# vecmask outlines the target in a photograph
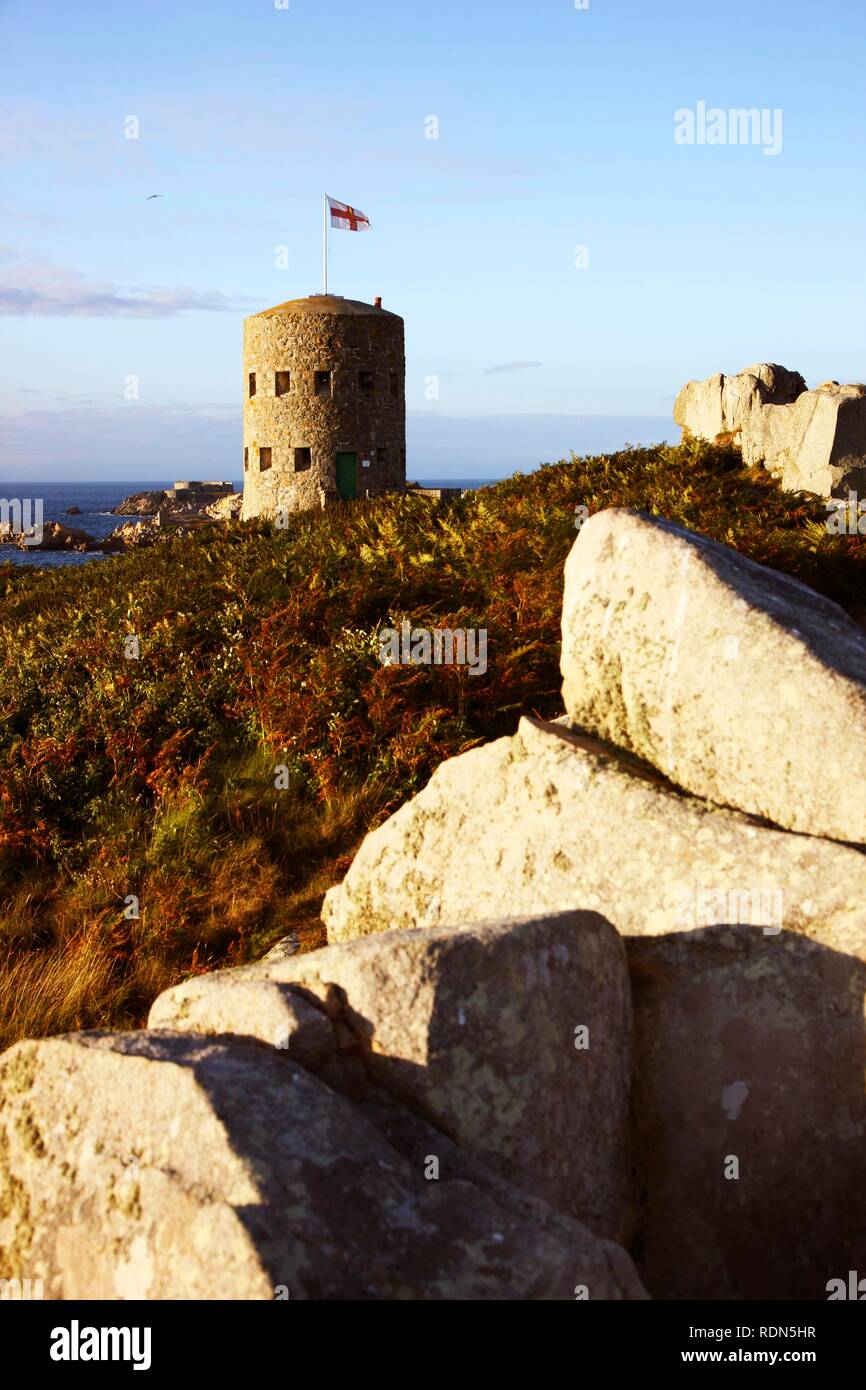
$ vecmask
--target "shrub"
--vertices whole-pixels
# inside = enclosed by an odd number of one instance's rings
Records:
[[[0,566],[0,701],[6,717],[0,735],[0,1040],[71,1027],[140,1024],[155,993],[189,973],[253,958],[292,928],[305,948],[323,941],[318,911],[324,889],[341,876],[364,832],[422,787],[440,760],[513,729],[521,711],[548,717],[560,712],[558,668],[562,565],[575,536],[575,507],[631,506],[679,521],[801,579],[843,604],[858,620],[866,611],[866,571],[860,537],[828,536],[821,500],[783,492],[765,472],[746,472],[732,450],[688,443],[550,464],[448,503],[409,494],[298,515],[284,532],[259,522],[181,538],[96,564],[45,572]],[[384,667],[378,661],[376,633],[407,618],[418,626],[487,628],[489,669],[476,677],[454,667]],[[140,660],[127,660],[123,645],[130,634],[139,637]],[[140,902],[139,918],[125,916],[131,894]],[[273,785],[277,765],[285,768],[285,790]]]

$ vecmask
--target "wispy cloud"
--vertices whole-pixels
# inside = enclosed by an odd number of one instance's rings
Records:
[[[168,289],[141,287],[120,287],[110,282],[95,281],[76,271],[42,262],[26,265],[19,262],[11,248],[0,248],[0,263],[14,263],[14,268],[5,270],[0,281],[0,315],[9,316],[33,315],[73,317],[102,317],[152,319],[172,317],[185,312],[217,312],[236,311],[245,306],[246,301],[215,291],[203,291],[187,287]]]
[[[528,369],[541,367],[543,363],[539,361],[516,361],[492,365],[484,370],[483,375],[490,375],[520,371]]]
[[[0,426],[4,440],[3,477],[76,478],[83,481],[108,477],[155,478],[198,476],[241,476],[241,403],[165,403],[156,407],[134,402],[113,406],[62,405],[62,398],[54,397],[60,408],[0,409]]]
[[[18,207],[8,202],[0,202],[0,221],[7,223],[13,221],[23,223],[29,227],[36,226],[53,228],[68,223],[70,219],[42,211],[38,212]]]
[[[19,101],[4,99],[0,104],[0,154],[6,159],[18,158],[24,160],[53,156],[60,160],[69,158],[72,149],[92,142],[94,132],[58,103],[53,105],[44,101]]]

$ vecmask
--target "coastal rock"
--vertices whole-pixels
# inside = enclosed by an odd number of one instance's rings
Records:
[[[422,791],[365,838],[343,882],[327,893],[322,914],[332,942],[392,929],[574,910],[599,911],[624,936],[656,935],[726,922],[739,922],[819,936],[828,945],[855,954],[866,933],[866,856],[855,849],[814,837],[789,834],[698,798],[680,794],[652,770],[579,731],[522,718],[516,736],[503,738],[443,762]]]
[[[752,412],[742,438],[743,460],[749,466],[763,464],[787,489],[808,491],[826,497],[847,497],[849,490],[866,493],[866,385],[846,385],[830,382],[799,396],[792,405],[783,406],[766,404]]]
[[[685,790],[809,835],[864,844],[866,831],[866,637],[841,608],[798,581],[749,560],[733,550],[665,520],[622,509],[610,509],[588,519],[566,561],[561,661],[565,707],[572,719],[592,733],[641,757]],[[815,758],[818,750],[841,750],[836,756]]]
[[[384,934],[257,966],[196,977],[162,994],[151,1010],[149,1025],[211,1033],[238,1032],[272,1043],[284,1037],[289,1056],[318,1068],[333,1084],[346,1085],[332,1061],[337,1050],[359,1062],[374,1081],[494,1171],[605,1236],[623,1241],[633,1222],[627,1136],[629,1116],[631,1016],[623,943],[610,925],[595,913],[566,913],[559,916]],[[321,1036],[328,1019],[334,1031],[333,1039]]]
[[[203,509],[205,514],[219,520],[232,520],[240,517],[244,495],[240,492],[228,494],[206,505]]]
[[[674,406],[674,420],[687,434],[713,442],[721,436],[737,436],[749,420],[754,409],[766,403],[785,405],[796,400],[806,389],[806,383],[801,375],[776,364],[753,365],[732,377],[717,373],[702,381],[689,381],[677,396]]]
[[[644,1220],[637,1241],[640,1271],[652,1296],[667,1299],[826,1299],[828,1281],[862,1266],[866,1238],[866,1097],[864,1093],[864,999],[866,992],[866,933],[861,928],[858,959],[787,933],[768,938],[750,927],[723,927],[655,939],[632,939],[627,943],[633,983],[635,1018],[635,1141]]]
[[[155,520],[146,520],[141,522],[130,521],[122,523],[113,529],[110,534],[100,542],[100,548],[107,552],[121,552],[129,549],[146,547],[155,543],[160,537],[160,532]]]
[[[580,1284],[591,1299],[647,1297],[625,1251],[502,1181],[450,1165],[452,1145],[441,1135],[443,1163],[438,1182],[426,1180],[424,1154],[398,1147],[358,1108],[280,1053],[253,1042],[217,1042],[185,1035],[141,1033],[73,1035],[17,1044],[0,1058],[0,1237],[6,1278],[41,1278],[51,1299],[573,1299]]]
[[[76,505],[74,505],[68,508],[67,507],[65,514],[68,515],[81,515],[81,509]]]
[[[111,509],[112,514],[121,516],[142,515],[155,515],[158,510],[168,504],[167,493],[163,490],[136,493],[125,497],[118,505]]]
[[[28,544],[28,537],[32,537],[33,532],[4,533],[3,543],[12,544],[19,550],[32,551],[46,551],[69,550],[84,552],[98,548],[95,538],[84,530],[67,526],[60,522],[48,520],[42,524],[42,538],[37,544],[31,538]]]
[[[156,517],[149,517],[139,522],[131,521],[121,523],[100,544],[100,548],[108,552],[114,552],[147,547],[176,535],[204,529],[213,525],[213,517],[173,510],[164,514],[161,510]]]
[[[203,484],[179,483],[171,490],[154,490],[133,494],[123,499],[111,512],[116,515],[127,516],[131,515],[154,516],[161,511],[179,516],[203,514],[222,519],[227,519],[240,514],[243,498],[242,492],[222,491],[223,488],[230,488],[231,484],[207,483]]]

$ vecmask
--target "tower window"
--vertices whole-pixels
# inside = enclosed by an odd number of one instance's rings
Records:
[[[249,467],[249,451],[248,447],[244,447],[244,470],[247,471]]]
[[[294,448],[294,468],[295,472],[303,471],[311,468],[311,449],[307,447]]]
[[[278,371],[275,375],[275,395],[278,397],[285,395],[290,391],[291,383],[291,375],[289,371]]]
[[[390,388],[391,396],[396,399],[399,395],[399,381],[396,373],[392,371],[390,378]]]
[[[373,371],[363,369],[359,371],[359,389],[361,394],[369,396],[373,394],[374,390],[374,375]]]
[[[376,450],[377,463],[382,466],[387,465],[387,460],[388,452],[387,448],[381,447]]]
[[[316,396],[327,397],[331,395],[331,371],[316,371],[314,375],[314,392]]]
[[[256,395],[256,372],[250,372],[248,379],[248,392],[250,399]]]
[[[263,447],[259,449],[259,465],[260,471],[265,471],[271,468],[272,464],[272,447]]]

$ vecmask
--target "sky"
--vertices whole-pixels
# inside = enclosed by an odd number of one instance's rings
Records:
[[[127,2],[0,0],[0,479],[240,477],[243,316],[322,289],[322,193],[360,206],[373,223],[370,233],[331,232],[330,290],[398,311],[406,320],[409,475],[495,475],[582,447],[599,432],[582,417],[612,417],[602,432],[612,443],[679,436],[670,419],[673,399],[685,380],[772,360],[802,372],[808,381],[865,379],[863,265],[866,6],[859,0],[657,0],[402,0],[142,0]],[[726,113],[740,107],[766,113],[748,140]]]

